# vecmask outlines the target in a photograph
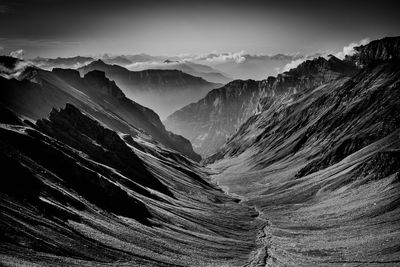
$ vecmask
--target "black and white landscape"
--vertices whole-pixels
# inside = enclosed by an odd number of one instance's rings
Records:
[[[400,266],[400,38],[398,9],[395,1],[382,0],[376,3],[361,1],[190,1],[148,1],[2,0],[0,6],[0,266],[192,266],[196,267],[265,266]]]

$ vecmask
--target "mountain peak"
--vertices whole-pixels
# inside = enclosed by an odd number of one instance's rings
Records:
[[[364,66],[375,63],[380,62],[387,60],[396,60],[400,59],[400,36],[395,37],[387,37],[379,40],[375,40],[365,45],[354,48],[356,52],[354,55],[346,57],[346,60],[350,60],[355,62],[357,66],[363,67]]]
[[[84,75],[84,78],[87,79],[103,79],[101,80],[107,79],[105,75],[105,72],[100,70],[93,70],[89,72]]]
[[[102,59],[98,59],[94,61],[89,64],[90,65],[107,65]]]
[[[14,69],[19,62],[21,62],[21,60],[20,59],[9,56],[0,56],[0,65],[1,65],[8,69]]]
[[[179,61],[174,60],[176,61],[167,59],[162,63],[168,63],[166,64],[171,63],[179,63]]]

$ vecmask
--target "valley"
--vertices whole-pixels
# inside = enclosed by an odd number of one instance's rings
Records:
[[[22,59],[1,56],[0,99],[0,156],[3,172],[0,182],[0,263],[6,266],[316,266],[395,266],[400,264],[400,37],[386,37],[354,48],[356,52],[341,59],[332,55],[305,61],[288,71],[260,80],[235,80],[214,88],[215,84],[177,70],[153,70],[133,71],[101,61],[93,61],[79,70],[54,68],[50,71],[24,64]],[[204,95],[196,102],[176,100],[185,105],[162,122],[157,112],[140,104],[121,87],[139,84],[135,90],[162,90],[172,83],[184,91],[188,83],[205,86]],[[88,58],[77,57],[69,61],[74,64]]]

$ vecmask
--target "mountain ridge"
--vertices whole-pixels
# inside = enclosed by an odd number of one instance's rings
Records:
[[[61,107],[67,103],[72,103],[83,109],[90,114],[102,121],[107,123],[109,127],[124,133],[139,133],[138,129],[142,129],[149,134],[156,140],[173,149],[180,151],[187,156],[194,160],[200,160],[200,158],[192,149],[189,141],[179,136],[167,131],[156,113],[150,109],[146,108],[127,98],[115,83],[107,78],[103,72],[97,71],[91,72],[80,78],[79,72],[75,70],[55,69],[51,72],[42,70],[37,68],[28,67],[21,76],[21,81],[13,79],[9,80],[2,78],[1,81],[5,89],[1,93],[1,98],[3,105],[12,109],[33,119],[43,118],[50,112],[53,107]]]
[[[193,100],[201,97],[209,91],[217,86],[217,84],[211,83],[201,78],[190,75],[178,70],[160,70],[154,69],[139,71],[131,71],[123,67],[116,65],[108,65],[101,60],[97,60],[88,65],[78,69],[81,75],[93,70],[100,70],[105,72],[107,77],[115,81],[128,97],[136,100],[140,103],[153,109],[163,118],[168,114],[185,103],[189,103]]]
[[[227,138],[237,130],[239,126],[247,120],[252,114],[256,113],[260,98],[264,96],[272,96],[295,92],[300,89],[305,90],[342,76],[350,76],[356,72],[357,68],[353,65],[332,56],[328,59],[321,57],[311,60],[305,61],[295,68],[274,77],[269,77],[265,80],[259,81],[248,80],[246,81],[236,80],[222,87],[209,92],[206,97],[196,103],[190,104],[182,109],[171,114],[165,121],[166,126],[169,130],[181,134],[187,138],[192,142],[194,149],[204,157],[208,156],[214,152],[224,143]],[[222,98],[227,100],[221,101],[222,106],[214,105]],[[229,100],[225,95],[230,95]]]

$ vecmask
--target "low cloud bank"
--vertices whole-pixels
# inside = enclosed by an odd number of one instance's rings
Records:
[[[15,58],[22,59],[23,59],[24,54],[24,50],[22,49],[18,49],[20,50],[16,50],[9,53],[10,56]]]

